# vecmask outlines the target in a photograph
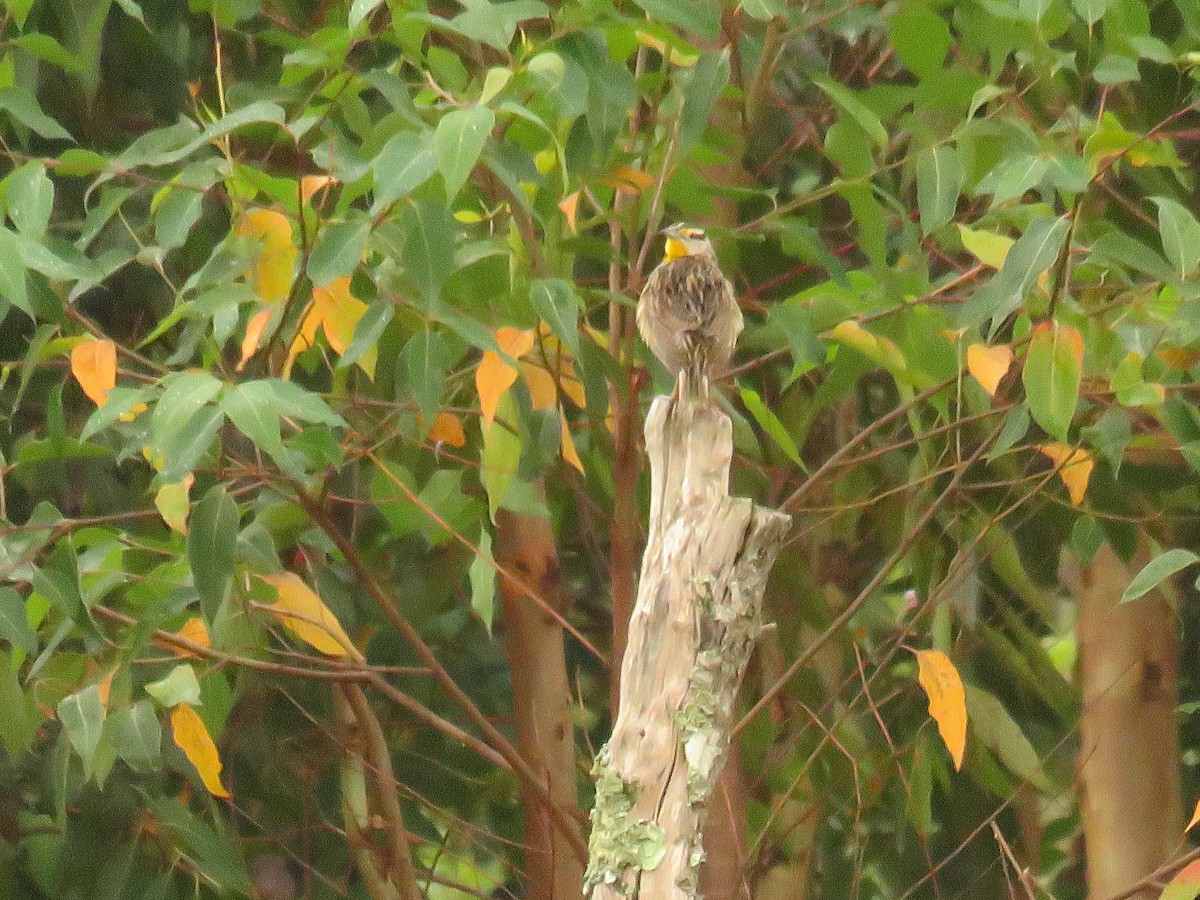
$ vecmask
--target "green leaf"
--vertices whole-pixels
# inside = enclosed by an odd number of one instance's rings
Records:
[[[1173,200],[1160,196],[1151,198],[1158,206],[1158,219],[1163,247],[1165,253],[1175,272],[1181,279],[1186,278],[1195,271],[1200,263],[1200,224],[1190,210]]]
[[[1042,273],[1054,263],[1070,230],[1070,224],[1066,215],[1055,219],[1044,218],[1033,221],[1008,252],[1003,267],[992,280],[963,304],[959,314],[959,323],[970,328],[990,318],[997,323],[1020,307]]]
[[[0,109],[8,113],[11,117],[42,137],[48,139],[74,141],[73,136],[56,121],[45,114],[32,93],[20,87],[10,87],[0,90]]]
[[[239,519],[237,505],[220,483],[212,487],[197,504],[190,517],[187,544],[188,558],[206,622],[211,627],[218,609],[223,601],[233,574]]]
[[[166,677],[145,685],[145,690],[165,709],[170,709],[181,703],[196,706],[201,705],[201,688],[192,665],[184,663],[175,666]]]
[[[405,211],[407,230],[404,264],[408,273],[420,288],[431,306],[439,301],[442,286],[452,270],[454,251],[454,225],[444,205],[428,202],[420,202]]]
[[[680,82],[684,100],[679,121],[679,154],[683,157],[699,142],[708,126],[713,105],[729,83],[730,73],[729,50],[704,52],[694,66],[680,73]]]
[[[353,30],[377,8],[378,8],[384,0],[353,0],[348,16],[348,29]]]
[[[743,403],[755,420],[797,467],[807,474],[808,470],[800,455],[799,449],[786,427],[765,403],[757,392],[747,387],[742,387],[740,393]]]
[[[548,278],[534,281],[530,289],[531,302],[535,310],[567,347],[576,358],[579,352],[579,335],[578,320],[582,303],[572,284],[562,278]]]
[[[222,386],[222,382],[207,372],[176,372],[168,375],[162,380],[163,392],[155,405],[151,420],[151,429],[156,445],[161,446],[178,435],[201,408],[218,396]]]
[[[22,254],[22,244],[14,233],[6,228],[0,228],[0,298],[19,308],[32,318],[37,318],[29,302],[27,293],[25,265]]]
[[[786,0],[744,0],[739,4],[741,10],[753,18],[762,21],[768,21],[778,16],[786,15],[787,6]]]
[[[374,201],[371,213],[377,214],[395,201],[407,196],[435,173],[438,169],[437,159],[422,135],[409,131],[402,131],[392,136],[372,161],[374,177]]]
[[[496,419],[490,428],[483,427],[483,441],[480,477],[488,498],[490,519],[495,523],[497,513],[501,506],[505,494],[517,473],[521,452],[521,438],[511,429],[517,427],[518,411],[511,391],[504,393],[498,406]]]
[[[225,414],[217,406],[207,405],[197,411],[178,431],[163,437],[161,443],[156,443],[155,448],[161,455],[162,468],[160,472],[160,480],[164,483],[177,482],[193,471],[204,455],[212,446],[225,420]]]
[[[15,648],[20,648],[31,654],[35,654],[38,649],[37,635],[29,625],[24,598],[11,586],[1,586],[0,591],[0,637],[6,640]]]
[[[408,393],[416,401],[425,423],[432,423],[440,408],[448,370],[454,361],[451,349],[442,335],[425,327],[410,338],[402,353],[396,380],[398,384],[406,385]]]
[[[1038,754],[1021,729],[998,699],[989,692],[969,684],[965,686],[969,721],[971,733],[993,752],[1010,772],[1041,789],[1049,791],[1053,789],[1042,770]]]
[[[34,590],[45,598],[65,616],[79,623],[85,622],[83,598],[80,591],[77,555],[69,537],[59,541],[40,567],[33,574],[32,583]]]
[[[0,741],[12,758],[30,747],[38,732],[42,718],[35,705],[33,697],[25,694],[21,687],[11,656],[7,651],[0,649]]]
[[[54,187],[46,173],[44,164],[37,162],[29,162],[13,171],[5,180],[7,213],[19,232],[35,240],[41,240],[47,229],[54,203]]]
[[[83,761],[84,769],[87,778],[91,775],[105,719],[105,709],[100,697],[99,685],[93,684],[80,691],[63,698],[56,707],[57,715],[65,730],[72,746]]]
[[[280,433],[280,412],[272,389],[264,379],[225,387],[220,399],[220,406],[234,426],[262,450],[279,462],[285,454]]]
[[[136,772],[147,774],[155,773],[161,767],[161,743],[162,729],[152,704],[144,698],[130,707],[119,709],[108,717],[114,748],[118,756]]]
[[[371,220],[364,215],[354,220],[331,224],[322,230],[307,262],[307,273],[314,286],[324,286],[338,278],[352,274],[359,264],[371,230]]]
[[[377,346],[381,337],[394,316],[395,308],[391,300],[385,297],[379,297],[370,304],[355,327],[353,339],[336,364],[336,368],[345,368],[359,361],[368,351]]]
[[[943,18],[924,5],[908,4],[897,7],[900,11],[889,20],[889,39],[901,61],[919,78],[923,80],[935,75],[941,71],[952,41],[949,26]]]
[[[145,25],[143,13],[136,0],[116,0],[117,4],[125,14]]]
[[[304,389],[295,383],[277,378],[244,383],[244,387],[256,386],[250,389],[255,396],[261,395],[273,403],[279,415],[311,423],[327,425],[333,428],[346,427],[347,424],[343,417],[331,409],[324,399],[317,394]]]
[[[651,20],[670,24],[685,32],[698,35],[706,40],[714,40],[720,31],[721,23],[721,11],[719,5],[711,0],[637,0],[637,4],[648,14]]]
[[[1054,322],[1039,324],[1031,337],[1022,374],[1029,410],[1034,420],[1049,434],[1059,441],[1067,442],[1068,430],[1078,402],[1082,370],[1082,341],[1076,329]]]
[[[1090,26],[1094,25],[1098,21],[1102,18],[1106,11],[1109,4],[1110,0],[1072,0],[1072,5],[1077,14]]]
[[[444,116],[439,122],[435,133],[434,144],[438,168],[444,179],[448,201],[453,203],[479,158],[495,123],[495,116],[492,110],[485,106],[476,105],[468,108],[454,110]]]
[[[165,250],[181,246],[186,240],[192,228],[199,219],[203,209],[204,194],[201,190],[188,186],[177,186],[168,188],[165,197],[155,210],[155,240],[159,246]]]
[[[963,166],[957,150],[948,146],[943,146],[920,155],[917,166],[917,196],[922,233],[926,235],[953,220],[964,177]]]
[[[1133,578],[1122,594],[1119,603],[1125,603],[1141,597],[1182,570],[1200,561],[1200,555],[1182,548],[1174,548],[1161,553],[1145,565]]]
[[[469,578],[471,589],[471,607],[483,622],[490,636],[494,617],[494,608],[496,577],[495,564],[492,553],[492,538],[490,533],[485,527],[481,532],[478,544],[478,551],[469,568]]]
[[[814,75],[812,81],[827,94],[842,113],[848,116],[861,127],[870,140],[882,149],[886,149],[888,142],[888,135],[878,116],[871,110],[848,89],[822,75]]]

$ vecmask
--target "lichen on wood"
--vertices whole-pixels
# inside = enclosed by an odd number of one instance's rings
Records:
[[[783,542],[790,520],[788,516],[727,495],[732,451],[732,428],[729,418],[711,402],[658,397],[653,403],[644,429],[651,466],[652,499],[648,538],[622,672],[620,708],[611,739],[596,761],[597,786],[586,887],[594,900],[623,897],[688,900],[697,896],[706,805],[728,752],[738,687],[761,627],[761,602],[769,570]]]

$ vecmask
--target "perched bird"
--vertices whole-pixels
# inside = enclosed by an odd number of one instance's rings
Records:
[[[724,372],[732,356],[737,338],[743,327],[743,318],[730,283],[722,274],[712,245],[702,229],[680,223],[662,230],[666,238],[664,258],[650,275],[640,296],[637,308],[637,323],[642,338],[655,355],[677,379],[676,394],[708,398],[710,379]]]

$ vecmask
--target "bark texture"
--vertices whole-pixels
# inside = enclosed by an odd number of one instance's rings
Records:
[[[1174,609],[1159,590],[1122,605],[1118,601],[1133,575],[1150,557],[1143,547],[1127,567],[1106,543],[1079,578],[1079,667],[1082,701],[1078,781],[1087,857],[1088,897],[1102,900],[1137,884],[1179,849],[1184,836],[1178,763],[1177,698],[1178,653]],[[1158,897],[1159,891],[1150,887],[1134,896],[1142,898]]]
[[[653,478],[648,540],[622,668],[620,708],[611,739],[596,760],[597,792],[586,886],[594,900],[628,897],[679,900],[698,897],[705,809],[728,753],[737,689],[761,626],[761,606],[767,575],[786,535],[790,517],[727,494],[733,437],[730,420],[714,404],[658,397],[653,404],[644,429]]]
[[[564,652],[563,626],[536,597],[563,610],[559,562],[550,522],[543,517],[500,511],[497,518],[496,560],[512,577],[499,579],[512,683],[519,753],[540,777],[552,803],[576,816],[580,812],[577,789],[572,700]],[[569,839],[548,815],[541,797],[526,788],[522,798],[526,852],[525,876],[530,900],[567,900],[581,896],[583,866]]]

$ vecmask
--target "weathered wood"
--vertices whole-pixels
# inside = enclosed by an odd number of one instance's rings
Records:
[[[651,408],[645,430],[652,485],[650,527],[622,670],[620,708],[611,739],[596,760],[597,796],[593,813],[587,886],[594,900],[627,897],[680,900],[697,897],[705,808],[728,750],[738,688],[761,624],[761,603],[769,570],[784,540],[791,518],[727,494],[732,450],[732,423],[713,403],[657,397]]]

